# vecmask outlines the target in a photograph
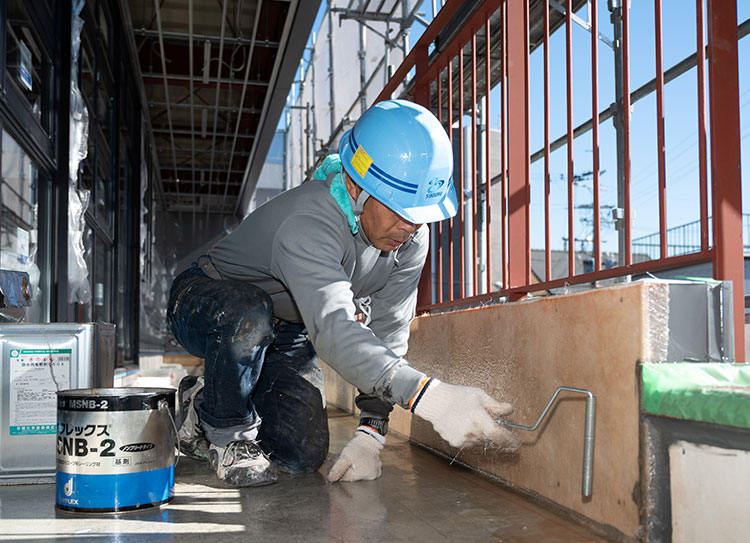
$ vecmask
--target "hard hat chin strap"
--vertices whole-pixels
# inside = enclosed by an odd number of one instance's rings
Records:
[[[367,192],[363,188],[354,203],[353,210],[355,217],[359,217],[362,213],[364,208],[365,203],[370,196],[371,195]]]

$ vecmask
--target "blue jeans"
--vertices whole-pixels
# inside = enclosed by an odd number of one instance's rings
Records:
[[[257,439],[261,447],[272,460],[291,471],[306,472],[317,470],[326,458],[329,444],[328,424],[325,409],[322,374],[317,361],[317,356],[303,325],[274,321],[272,301],[265,291],[245,281],[211,279],[194,263],[173,281],[167,312],[167,320],[174,337],[190,353],[205,360],[204,387],[201,398],[196,407],[207,438],[216,445],[224,445],[234,438]]]

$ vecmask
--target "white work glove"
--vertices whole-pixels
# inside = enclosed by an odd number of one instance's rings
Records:
[[[512,414],[514,409],[510,403],[497,401],[479,388],[447,384],[432,378],[425,386],[425,390],[419,392],[412,410],[416,415],[430,422],[439,435],[453,447],[464,447],[483,442],[491,442],[502,448],[515,449],[519,444],[518,439],[494,419]]]
[[[345,445],[337,459],[329,471],[326,478],[330,484],[339,480],[343,481],[375,480],[381,476],[382,464],[379,454],[384,445],[377,438],[367,433],[357,431],[354,437]]]

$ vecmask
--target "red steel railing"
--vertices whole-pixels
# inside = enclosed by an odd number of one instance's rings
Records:
[[[588,22],[591,33],[591,120],[575,128],[573,121],[573,64],[572,31],[575,10],[586,4],[583,0],[566,0],[562,15],[558,2],[551,14],[549,2],[524,0],[486,0],[468,8],[462,0],[448,0],[380,94],[381,100],[399,92],[434,111],[457,147],[457,174],[454,180],[460,203],[457,217],[432,225],[432,247],[419,290],[418,311],[422,311],[504,297],[517,300],[530,292],[712,261],[715,278],[734,282],[736,360],[744,362],[744,264],[742,240],[737,6],[734,1],[696,0],[696,51],[692,65],[697,65],[700,251],[669,258],[667,247],[667,183],[664,110],[665,82],[688,70],[677,65],[664,72],[663,61],[662,0],[654,0],[656,78],[633,92],[630,88],[630,9],[620,8],[621,78],[621,103],[599,111],[598,2],[592,2]],[[631,104],[651,92],[655,92],[658,176],[659,259],[633,263],[632,234],[630,116]],[[601,245],[599,124],[617,114],[622,127],[622,240],[619,266],[603,270]],[[591,129],[593,160],[593,272],[576,274],[574,232],[574,138]],[[551,248],[550,154],[564,144],[567,148],[567,276],[552,279]],[[566,136],[550,142],[550,34],[559,29],[565,31]],[[544,159],[544,279],[532,282],[530,240],[531,160]],[[543,153],[530,156],[529,95],[530,22],[543,55]],[[491,224],[491,184],[500,183],[500,224]],[[492,236],[499,236],[500,280],[496,289],[492,279]],[[500,117],[500,144],[491,145],[490,114]],[[708,171],[711,167],[713,240],[709,240]],[[491,179],[491,157],[499,155],[499,175]],[[441,36],[455,19],[464,21],[450,36]],[[492,104],[489,90],[499,86],[499,104]],[[470,127],[470,148],[465,150],[465,127]],[[413,68],[416,75],[407,83],[407,76]],[[710,117],[710,134],[706,128],[706,117]],[[483,138],[482,162],[478,157]]]

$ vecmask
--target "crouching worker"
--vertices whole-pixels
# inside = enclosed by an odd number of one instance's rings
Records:
[[[219,480],[234,486],[260,486],[277,481],[277,470],[308,472],[317,470],[327,457],[329,441],[321,372],[316,356],[328,362],[341,376],[361,390],[356,402],[361,411],[360,425],[327,474],[329,482],[379,478],[389,414],[395,404],[432,423],[437,433],[455,447],[490,441],[502,447],[517,446],[516,438],[493,419],[512,413],[512,406],[495,400],[479,389],[442,383],[413,368],[405,358],[410,322],[414,319],[417,287],[429,245],[428,223],[452,217],[458,208],[452,180],[452,147],[439,121],[425,108],[403,100],[381,101],[369,109],[341,140],[338,155],[329,155],[310,181],[281,194],[254,211],[236,229],[173,281],[168,308],[168,324],[176,339],[192,354],[205,359],[204,378],[187,377],[180,384],[180,448],[184,454],[208,460]]]

